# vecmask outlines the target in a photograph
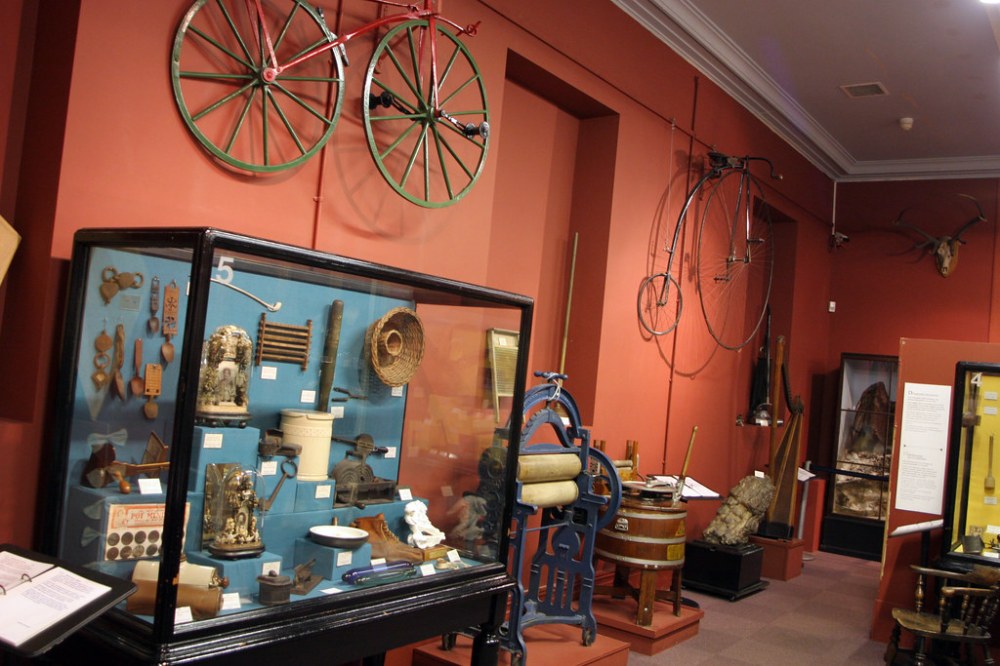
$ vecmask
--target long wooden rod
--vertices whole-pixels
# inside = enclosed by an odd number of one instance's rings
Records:
[[[563,375],[565,368],[565,362],[568,344],[571,311],[577,254],[579,236],[579,232],[574,232],[567,295],[567,300],[562,344],[559,367],[559,373]]]

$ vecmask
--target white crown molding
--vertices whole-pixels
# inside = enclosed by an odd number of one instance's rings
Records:
[[[943,158],[916,160],[897,160],[854,162],[847,173],[837,178],[838,181],[847,182],[902,180],[955,179],[997,178],[1000,174],[1000,157],[992,156],[963,158]]]
[[[755,63],[689,0],[611,0],[619,7],[732,97],[831,179],[839,181],[864,181],[912,179],[997,177],[1000,173],[1000,157],[979,157],[960,159],[859,162]]]

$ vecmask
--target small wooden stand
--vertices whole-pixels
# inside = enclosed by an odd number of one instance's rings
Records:
[[[657,590],[658,569],[643,569],[639,571],[640,583],[638,589],[629,582],[630,567],[618,564],[615,569],[613,586],[595,586],[595,594],[606,594],[619,599],[629,595],[639,603],[635,623],[640,626],[650,626],[652,622],[654,601],[671,602],[674,615],[679,617],[681,613],[682,566],[674,567],[669,571],[672,579],[670,590]]]
[[[804,541],[800,539],[777,539],[759,536],[751,536],[751,542],[762,547],[764,551],[761,572],[763,577],[776,580],[786,581],[801,575],[803,565]]]
[[[628,642],[632,650],[641,654],[654,655],[697,635],[704,612],[692,603],[683,605],[681,593],[681,566],[672,569],[631,571],[631,577],[638,577],[639,587],[635,588],[628,579],[630,572],[628,567],[616,567],[614,586],[597,587],[596,591],[609,591],[611,596],[595,596],[593,610],[600,629],[600,634]],[[636,612],[630,603],[623,603],[622,598],[626,594],[638,600],[639,608]],[[657,589],[669,582],[670,590]]]

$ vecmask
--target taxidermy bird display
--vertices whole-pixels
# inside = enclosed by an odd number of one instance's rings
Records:
[[[924,240],[916,243],[914,248],[927,251],[933,255],[937,270],[942,277],[947,277],[957,268],[959,245],[966,243],[961,237],[963,233],[975,224],[986,219],[983,209],[978,200],[968,194],[958,194],[958,196],[968,199],[974,203],[979,214],[963,224],[953,234],[936,237],[914,225],[904,222],[903,219],[909,208],[902,210],[894,222],[894,226],[917,232]]]

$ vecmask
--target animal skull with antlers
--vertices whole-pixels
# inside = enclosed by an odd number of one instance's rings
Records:
[[[986,220],[985,214],[978,200],[968,194],[958,194],[958,196],[971,200],[978,210],[978,214],[960,227],[951,235],[936,237],[913,225],[903,222],[903,216],[909,209],[902,210],[894,222],[894,226],[912,230],[921,235],[925,240],[915,244],[914,249],[928,250],[934,257],[937,270],[942,277],[947,277],[957,268],[959,245],[966,243],[961,237],[965,231],[978,222]]]

